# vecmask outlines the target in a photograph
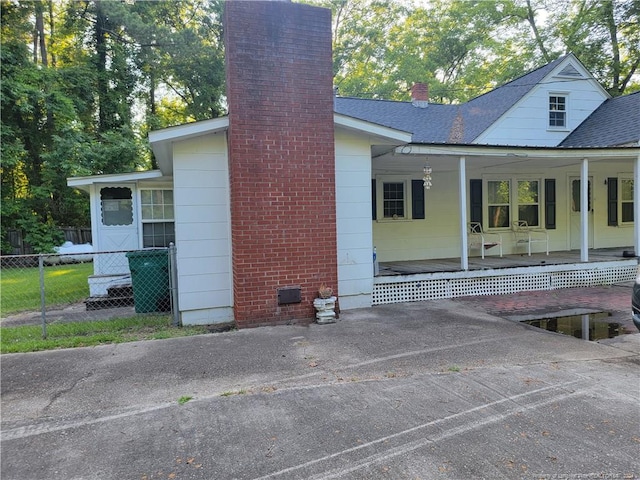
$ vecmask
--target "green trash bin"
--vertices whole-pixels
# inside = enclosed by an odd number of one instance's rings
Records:
[[[125,253],[128,259],[132,282],[135,310],[138,313],[161,312],[170,311],[169,273],[168,264],[168,251],[164,249],[153,249]]]

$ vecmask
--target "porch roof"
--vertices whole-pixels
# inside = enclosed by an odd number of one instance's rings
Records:
[[[161,179],[164,176],[160,170],[149,170],[151,171],[133,172],[129,173],[111,174],[95,175],[89,176],[73,177],[67,178],[67,185],[71,187],[76,187],[86,191],[88,191],[90,186],[94,184],[111,183],[133,182],[141,180]]]
[[[580,165],[584,159],[597,162],[618,161],[633,161],[640,157],[640,146],[636,145],[616,147],[525,147],[480,145],[476,144],[418,144],[414,143],[397,148],[384,159],[390,161],[394,158],[429,157],[429,162],[433,168],[445,168],[460,157],[464,157],[475,165],[483,167],[500,167],[504,166],[515,167],[535,161],[538,168],[548,168]],[[374,155],[382,156],[385,151],[383,147],[374,147]]]

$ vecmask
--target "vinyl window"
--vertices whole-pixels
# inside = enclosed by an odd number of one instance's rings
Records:
[[[634,222],[634,184],[633,179],[626,179],[622,178],[620,181],[620,191],[621,221],[623,223],[629,223]]]
[[[489,180],[487,183],[487,196],[488,218],[488,228],[494,228],[509,227],[510,217],[510,180]]]
[[[564,95],[553,94],[549,96],[549,128],[567,128],[567,97]]]
[[[144,189],[140,191],[141,199],[141,211],[142,225],[143,247],[168,247],[170,243],[175,242],[174,206],[173,201],[173,191],[168,189]]]
[[[529,226],[540,226],[539,215],[540,208],[539,197],[539,188],[540,182],[537,180],[518,180],[518,220],[522,221],[526,221]]]

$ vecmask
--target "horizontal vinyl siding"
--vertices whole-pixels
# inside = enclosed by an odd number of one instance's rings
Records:
[[[370,145],[368,139],[337,130],[335,134],[336,148],[336,187],[337,221],[338,271],[340,304],[342,309],[356,308],[371,305],[371,294],[373,287],[372,236],[371,207],[371,160]]]
[[[535,87],[530,94],[523,99],[473,142],[480,144],[505,145],[549,146],[556,146],[574,129],[581,123],[606,99],[603,93],[592,83],[585,80],[568,82],[554,81]],[[568,96],[567,128],[560,130],[548,130],[548,96],[554,93]]]
[[[176,240],[178,260],[179,304],[181,312],[198,311],[183,314],[183,322],[205,323],[206,319],[223,318],[214,311],[224,311],[227,318],[232,305],[232,283],[229,214],[229,183],[226,138],[224,134],[216,134],[185,140],[174,145],[174,193],[176,216]]]

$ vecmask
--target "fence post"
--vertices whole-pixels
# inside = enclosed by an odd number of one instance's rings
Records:
[[[39,254],[38,258],[39,270],[40,289],[41,307],[42,331],[43,340],[47,338],[46,321],[46,309],[45,294],[44,271],[44,258],[43,254]]]
[[[177,260],[176,247],[172,241],[169,246],[169,267],[170,289],[171,309],[173,317],[172,324],[174,326],[180,326],[180,315],[178,301],[178,287],[177,264]]]

